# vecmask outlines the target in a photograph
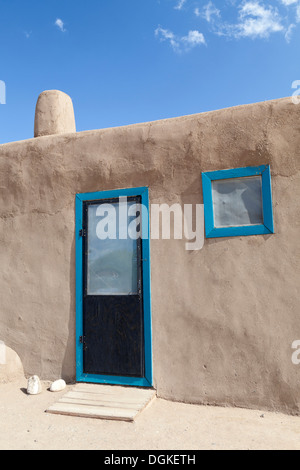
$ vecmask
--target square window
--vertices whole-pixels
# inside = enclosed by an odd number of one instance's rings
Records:
[[[273,220],[270,167],[265,165],[257,167],[239,168],[237,169],[206,172],[202,174],[205,223],[206,238],[218,237],[248,235],[274,233]]]
[[[234,178],[212,181],[212,192],[214,216],[215,227],[222,227],[263,224],[262,191],[262,181],[261,176],[252,176],[254,177]]]

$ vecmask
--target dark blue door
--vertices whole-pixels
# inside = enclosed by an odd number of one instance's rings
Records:
[[[140,230],[139,221],[141,197],[137,196],[124,199],[106,199],[99,201],[89,201],[84,203],[83,226],[84,237],[83,246],[83,293],[83,372],[91,374],[144,377],[144,340],[142,278],[141,262],[142,258],[142,248],[141,239],[137,236]]]
[[[76,195],[76,377],[78,381],[101,383],[122,384],[147,387],[152,385],[151,299],[150,292],[150,252],[148,188],[142,187]]]

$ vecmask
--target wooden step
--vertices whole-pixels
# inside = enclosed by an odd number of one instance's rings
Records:
[[[156,396],[156,392],[152,389],[147,389],[97,384],[86,384],[78,383],[55,404],[49,407],[45,412],[56,414],[61,414],[71,416],[105,419],[128,421],[134,421],[137,416],[153,401]]]

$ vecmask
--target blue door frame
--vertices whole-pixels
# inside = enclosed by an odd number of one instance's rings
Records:
[[[85,382],[109,384],[125,385],[145,387],[152,387],[153,382],[152,377],[152,339],[151,316],[151,297],[150,274],[150,238],[149,215],[149,195],[147,186],[138,188],[120,189],[116,190],[87,193],[76,195],[76,222],[75,226],[76,232],[76,378],[77,382]],[[83,345],[80,341],[80,338],[83,334],[83,240],[80,231],[82,230],[83,216],[83,203],[87,201],[125,197],[131,196],[141,196],[142,212],[142,221],[148,220],[146,224],[142,222],[142,249],[143,257],[142,264],[143,286],[144,329],[145,361],[145,377],[141,378],[88,374],[84,373],[83,368]]]

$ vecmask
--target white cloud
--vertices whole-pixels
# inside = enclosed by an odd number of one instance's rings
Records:
[[[179,0],[175,7],[173,7],[177,10],[181,10],[186,2],[186,0]]]
[[[300,0],[227,0],[217,4],[217,0],[208,0],[201,2],[195,0],[194,6],[191,5],[191,10],[196,17],[207,22],[207,26],[209,33],[239,39],[247,38],[256,39],[265,39],[276,33],[280,33],[288,43],[291,41],[294,31],[300,23]],[[201,44],[206,44],[203,34],[196,30],[191,29],[187,35],[179,37],[169,30],[158,27],[156,34],[162,41],[168,41],[174,50],[186,49],[197,46]],[[176,0],[174,8],[180,11],[188,0]]]
[[[195,11],[195,12],[197,16],[203,16],[206,20],[206,21],[210,23],[212,21],[213,17],[220,17],[220,10],[216,8],[212,1],[209,1],[209,3],[203,7],[203,11],[202,15],[199,11],[196,13],[197,8]]]
[[[62,32],[66,32],[65,25],[64,27],[64,22],[59,18],[57,18],[55,22],[55,24],[59,29]]]
[[[189,45],[193,47],[197,45],[206,44],[205,39],[203,34],[196,30],[192,30],[194,31],[189,31],[188,35],[181,38],[181,42],[182,41]]]
[[[281,3],[286,6],[292,5],[298,3],[298,0],[281,0]]]
[[[155,36],[159,38],[161,41],[165,41],[166,40],[170,42],[170,44],[174,50],[177,50],[179,48],[179,44],[173,32],[167,29],[161,28],[161,26],[159,26],[155,31]]]
[[[240,31],[239,35],[243,36],[252,37],[268,37],[272,33],[281,31],[284,29],[280,21],[280,17],[275,9],[271,7],[266,7],[261,5],[257,2],[253,1],[249,1],[242,6],[240,10],[240,16],[241,22],[239,26]]]
[[[276,8],[270,6],[266,6],[255,0],[253,1],[246,1],[241,3],[239,7],[238,18],[238,24],[227,24],[221,25],[217,34],[221,35],[225,35],[237,38],[268,38],[273,33],[280,32],[284,32],[285,28],[282,24],[282,20]]]
[[[200,31],[194,30],[189,31],[186,36],[177,36],[171,31],[160,26],[155,30],[155,36],[161,40],[159,41],[168,41],[175,52],[182,52],[183,50],[187,51],[194,47],[206,44],[204,36]]]
[[[300,0],[281,0],[281,3],[286,6],[295,6],[296,8],[295,15],[296,13],[295,20],[297,23],[300,22]]]
[[[285,38],[288,44],[290,42],[292,37],[292,33],[296,26],[295,24],[290,24],[288,28],[285,33]]]

